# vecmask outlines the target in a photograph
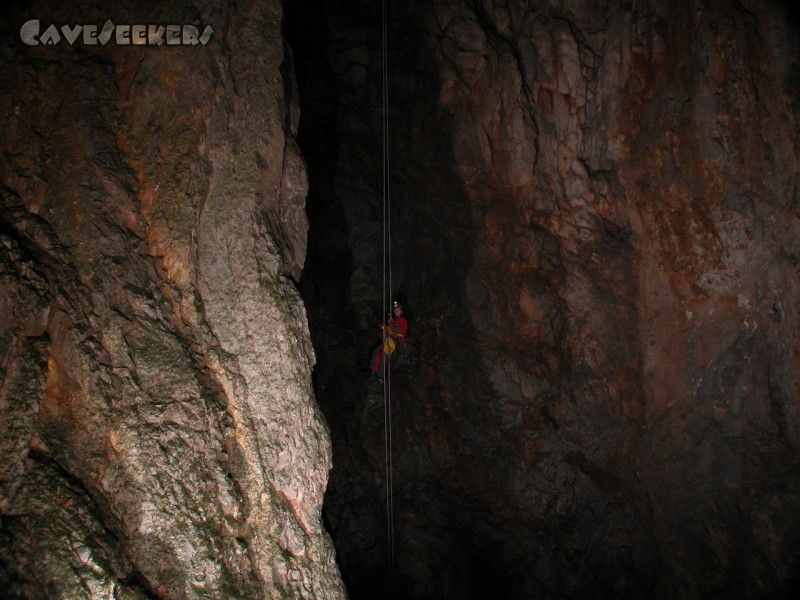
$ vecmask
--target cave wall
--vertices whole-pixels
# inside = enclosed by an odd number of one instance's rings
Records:
[[[315,360],[303,305],[294,284],[304,263],[307,225],[305,214],[306,170],[295,144],[298,109],[290,56],[283,39],[281,2],[142,2],[135,5],[31,2],[4,8],[2,38],[0,192],[0,417],[4,430],[0,447],[0,587],[4,598],[341,598],[346,597],[320,513],[331,457],[328,432],[313,397],[310,372]],[[116,44],[24,45],[19,27],[30,18],[57,24],[187,24],[214,29],[206,45],[146,47]]]
[[[392,369],[395,581],[407,598],[787,597],[798,589],[800,482],[798,474],[798,97],[797,14],[788,3],[707,1],[633,2],[439,0],[391,4],[389,56],[394,291],[410,312],[412,350]],[[352,599],[388,594],[383,445],[383,395],[360,379],[381,313],[381,47],[379,6],[353,0],[305,1],[288,22],[297,57],[302,110],[300,143],[309,165],[310,252],[301,285],[319,358],[314,374],[318,398],[331,426],[335,461],[324,509]]]

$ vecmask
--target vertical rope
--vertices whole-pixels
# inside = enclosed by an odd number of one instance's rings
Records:
[[[383,9],[382,18],[382,71],[383,135],[384,190],[384,220],[385,252],[387,256],[385,268],[388,273],[388,294],[386,298],[386,305],[390,306],[393,293],[392,266],[392,232],[390,160],[389,127],[389,95],[388,72],[388,23],[387,0],[383,0],[382,5]]]
[[[389,141],[388,76],[388,29],[387,0],[382,0],[382,144],[383,166],[383,303],[392,310],[392,289],[391,218],[391,203]],[[385,461],[387,539],[387,545],[389,568],[389,590],[391,599],[395,598],[394,579],[394,525],[393,492],[392,436],[391,379],[390,356],[386,356],[387,367],[384,377],[383,389],[384,395]]]

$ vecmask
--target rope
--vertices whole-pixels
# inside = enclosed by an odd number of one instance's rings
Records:
[[[391,197],[389,161],[388,60],[387,42],[388,32],[387,0],[382,0],[382,145],[383,167],[383,306],[391,307],[392,292],[391,215]],[[394,581],[394,522],[393,489],[392,438],[391,382],[390,354],[386,359],[387,365],[383,383],[384,405],[386,505],[387,547],[388,553],[390,598],[395,598]]]

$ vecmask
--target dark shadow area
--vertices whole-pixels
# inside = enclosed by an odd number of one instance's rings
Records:
[[[326,2],[309,0],[286,4],[287,33],[295,59],[302,108],[299,141],[308,166],[310,188],[306,206],[310,224],[307,261],[299,287],[307,307],[317,362],[314,372],[315,393],[331,430],[334,463],[324,504],[324,519],[336,546],[338,561],[352,600],[389,598],[384,436],[384,399],[382,386],[365,381],[369,354],[379,339],[379,329],[386,307],[382,306],[383,197],[380,4],[365,2]],[[486,598],[487,590],[477,567],[490,559],[480,537],[470,533],[470,518],[458,513],[465,487],[462,469],[452,470],[430,445],[447,444],[446,432],[437,430],[430,411],[455,411],[450,395],[463,384],[457,364],[479,371],[481,363],[472,351],[474,328],[465,307],[465,282],[471,263],[472,215],[460,180],[452,172],[451,142],[438,119],[436,62],[420,41],[413,14],[398,6],[391,15],[389,58],[391,207],[393,296],[405,303],[410,324],[409,349],[393,359],[391,380],[395,567],[395,593],[402,598]]]

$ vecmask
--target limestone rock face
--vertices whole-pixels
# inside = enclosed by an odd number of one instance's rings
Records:
[[[412,349],[392,371],[395,580],[403,598],[562,598],[787,597],[797,591],[800,512],[798,376],[798,259],[800,248],[797,115],[800,102],[796,14],[777,2],[438,1],[393,3],[389,29],[390,149],[394,292],[408,303]],[[352,598],[377,598],[387,589],[382,393],[361,383],[355,365],[365,361],[382,315],[381,45],[379,12],[362,1],[305,1],[290,20],[303,108],[299,140],[309,163],[311,240],[302,286],[319,360],[315,377],[320,401],[331,425],[336,460],[325,509]]]
[[[5,119],[0,135],[0,418],[4,428],[0,450],[0,587],[8,598],[345,598],[344,590],[320,513],[331,457],[328,432],[313,396],[310,373],[314,360],[304,308],[294,284],[304,264],[307,227],[305,215],[306,171],[294,140],[298,114],[290,58],[283,40],[281,2],[239,2],[118,4],[36,3],[4,12],[0,106]],[[183,24],[214,29],[207,44],[143,46],[67,44],[27,46],[20,41],[20,26],[29,19],[41,19],[41,33],[50,25]]]

